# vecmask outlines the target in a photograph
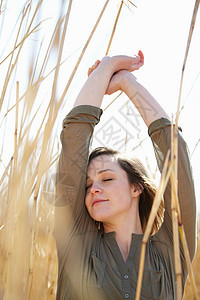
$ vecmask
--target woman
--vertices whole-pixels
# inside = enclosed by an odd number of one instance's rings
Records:
[[[170,147],[170,122],[167,114],[143,86],[139,84],[131,72],[140,68],[144,62],[144,55],[139,51],[135,57],[122,56],[106,57],[96,63],[89,70],[89,77],[80,92],[75,102],[74,107],[64,120],[61,136],[62,145],[57,180],[57,192],[55,216],[55,233],[58,255],[58,282],[57,299],[77,300],[90,299],[100,300],[107,299],[134,299],[136,290],[142,238],[155,192],[155,186],[151,184],[143,167],[138,161],[121,157],[117,152],[106,149],[97,149],[91,155],[89,161],[89,147],[95,125],[99,122],[102,111],[100,107],[104,94],[111,94],[118,90],[124,91],[136,107],[148,128],[148,132],[153,144],[159,167],[161,171],[167,151]],[[164,220],[160,227],[159,221],[162,217],[162,206],[155,221],[152,233],[147,244],[144,273],[140,299],[176,299],[176,282],[174,264],[172,229],[170,207],[170,183],[164,194],[165,207]],[[192,176],[185,143],[179,134],[179,164],[178,168],[179,196],[183,221],[191,259],[195,256],[195,227],[196,221],[195,198]],[[180,245],[182,272],[182,283],[185,284],[187,273],[183,249]]]

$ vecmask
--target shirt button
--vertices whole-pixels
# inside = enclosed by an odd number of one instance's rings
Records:
[[[127,275],[128,274],[124,275],[124,279],[128,279],[130,277]]]
[[[127,300],[130,296],[127,292],[124,296]]]

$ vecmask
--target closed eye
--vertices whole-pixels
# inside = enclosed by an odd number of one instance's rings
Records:
[[[113,180],[112,178],[108,178],[106,179],[101,180],[105,182]],[[89,186],[88,184],[85,188],[87,192],[87,189],[91,187],[93,185],[91,184]]]

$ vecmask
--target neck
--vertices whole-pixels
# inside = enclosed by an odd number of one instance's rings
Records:
[[[127,260],[131,244],[132,238],[132,233],[141,234],[143,233],[139,216],[139,212],[134,214],[136,215],[130,215],[130,219],[121,220],[118,218],[117,222],[109,223],[103,223],[104,231],[106,233],[115,231],[115,238],[120,249],[120,250],[125,262]]]

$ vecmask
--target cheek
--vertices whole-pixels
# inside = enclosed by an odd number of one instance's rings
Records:
[[[88,208],[89,200],[89,195],[86,193],[88,192],[86,192],[84,201],[87,208]]]
[[[120,203],[122,206],[126,204],[126,205],[130,205],[132,202],[132,198],[130,188],[129,186],[125,186],[125,185],[119,189],[117,195],[119,196],[117,197],[121,199]]]

